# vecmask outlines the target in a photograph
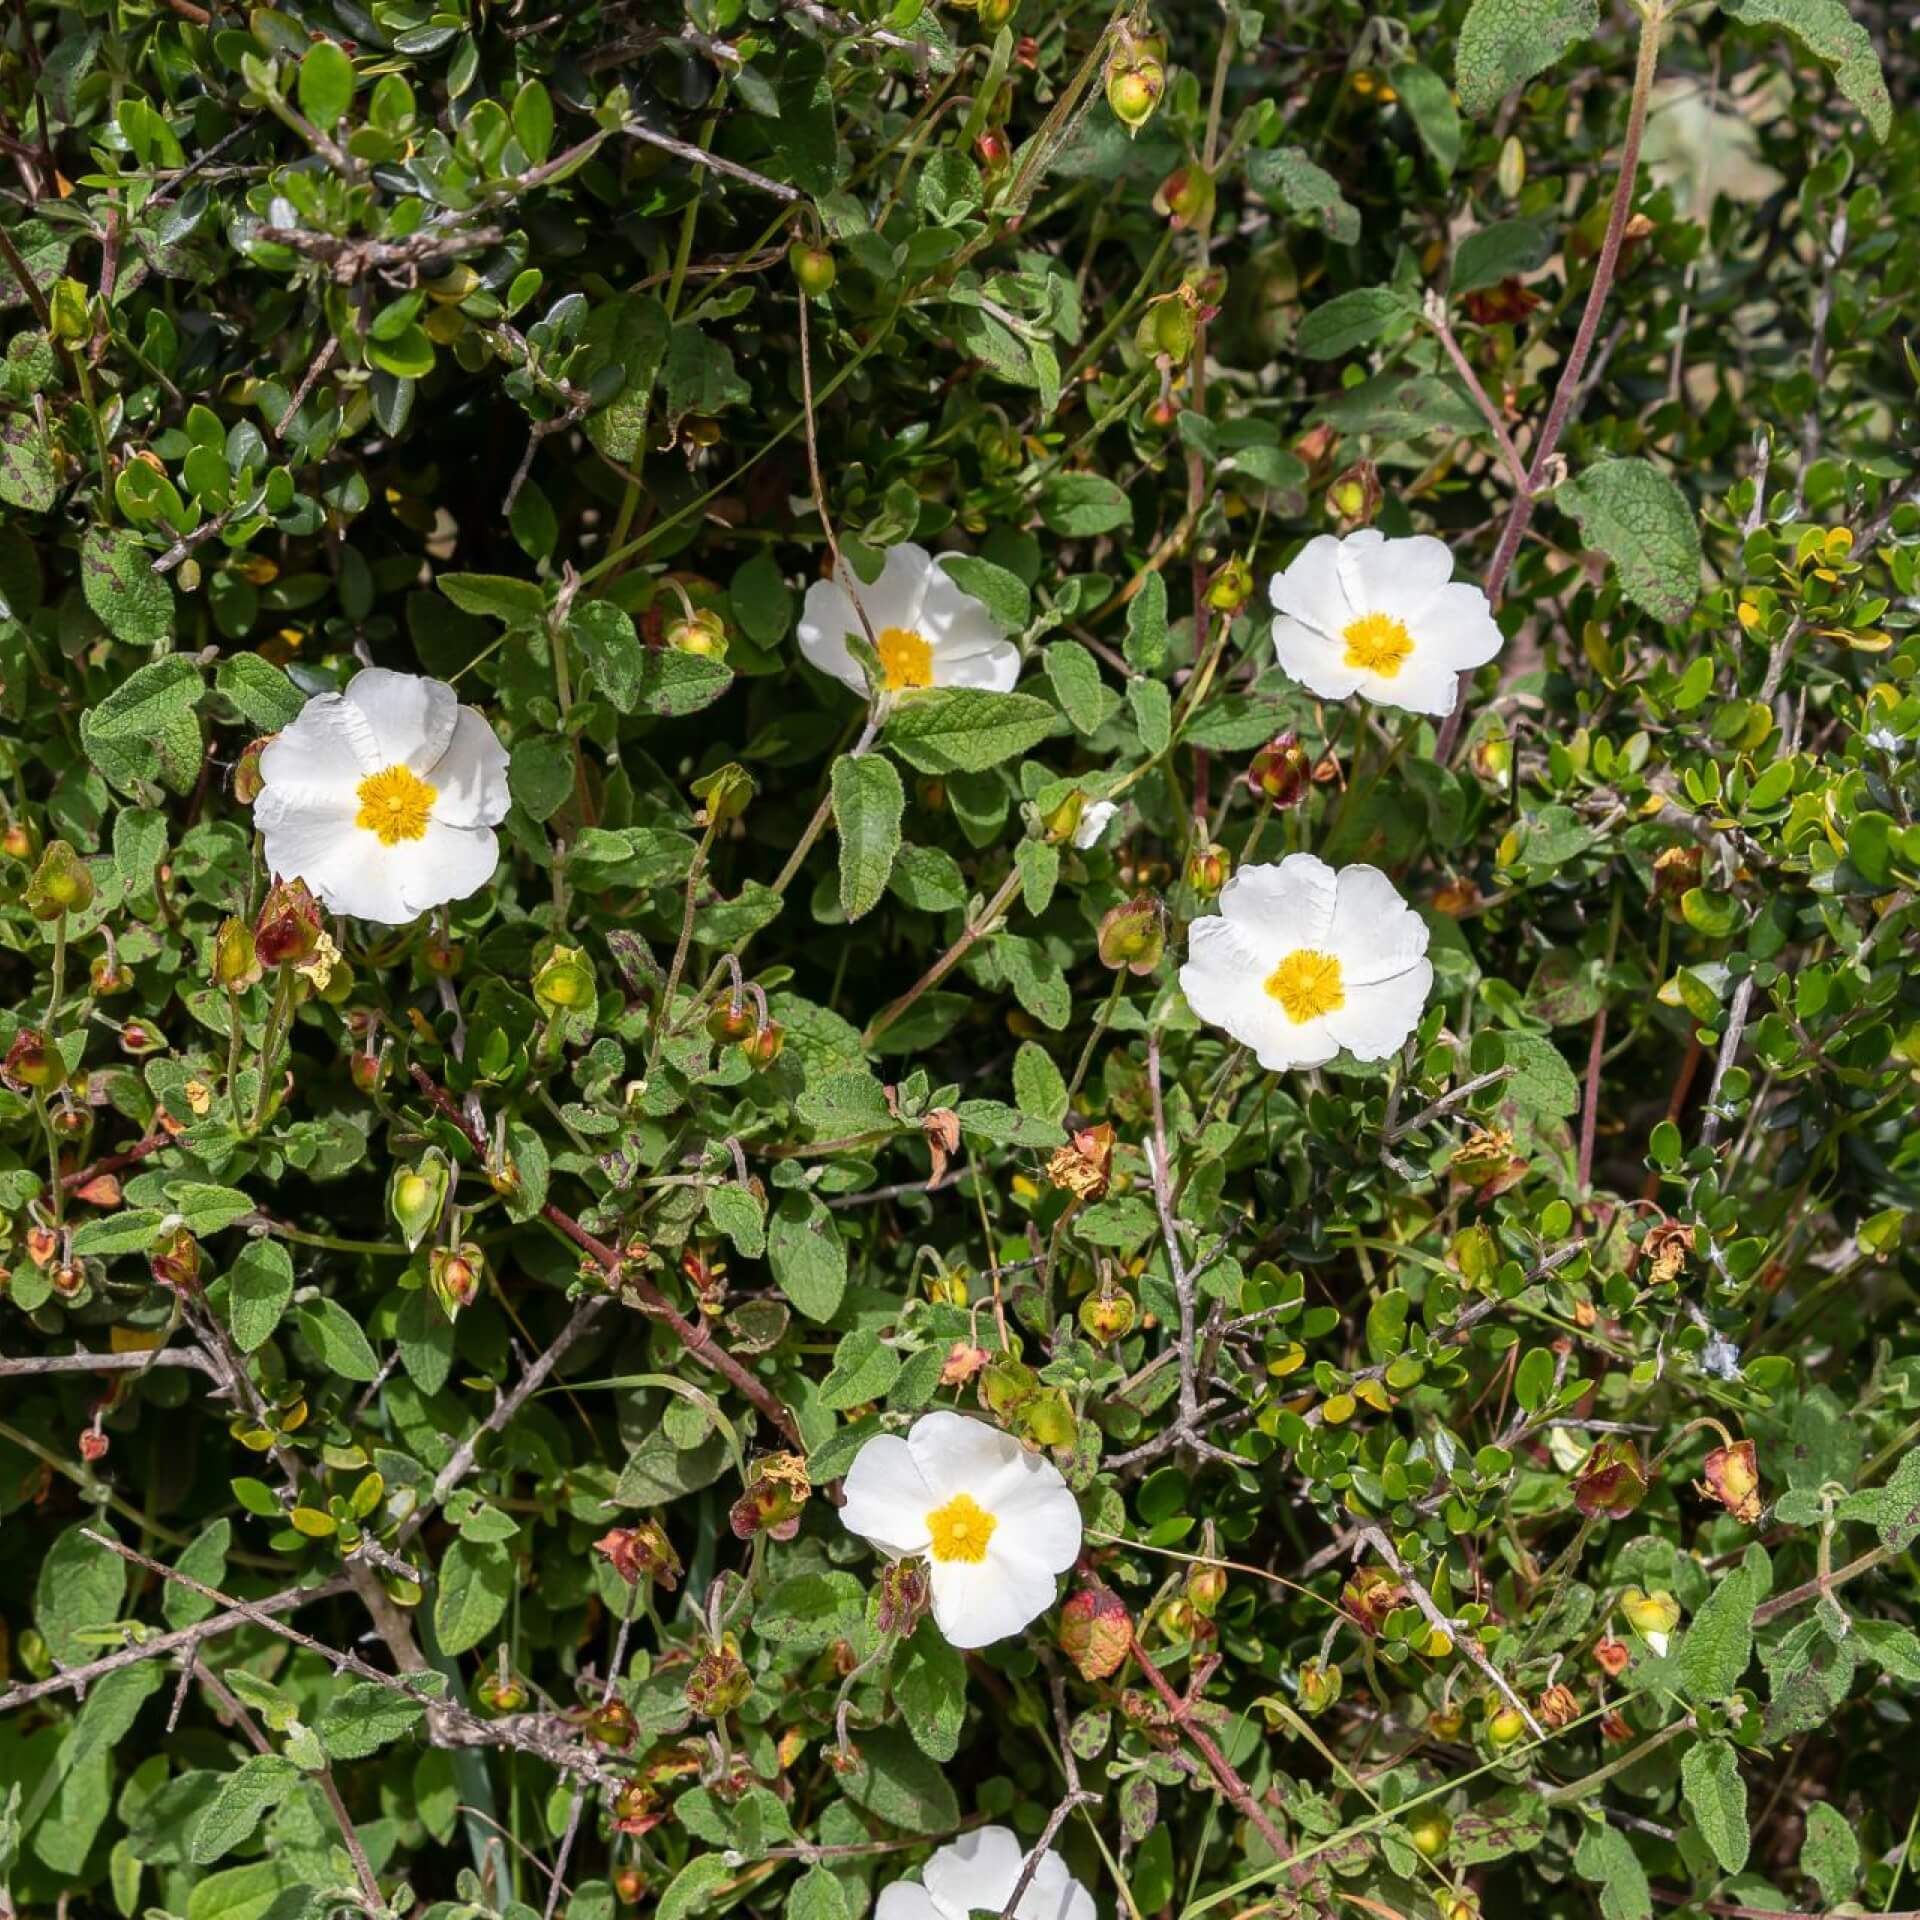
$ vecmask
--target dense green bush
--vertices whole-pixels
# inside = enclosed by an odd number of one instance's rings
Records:
[[[21,0],[0,30],[0,717],[0,1911],[289,1920],[336,1911],[877,1920],[1562,1916],[1913,1910],[1920,1337],[1915,1331],[1920,490],[1920,58],[1907,8],[1813,0],[1445,0],[1371,16],[1354,0],[1095,11],[1025,0],[716,0],[595,6]]]

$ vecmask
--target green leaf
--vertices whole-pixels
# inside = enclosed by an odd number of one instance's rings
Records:
[[[593,674],[596,686],[617,712],[631,714],[642,690],[645,663],[644,650],[628,613],[605,600],[577,600],[569,610],[565,626],[566,644],[577,648]]]
[[[837,1877],[825,1867],[816,1865],[810,1868],[795,1884],[787,1897],[784,1910],[785,1920],[850,1920],[847,1898]]]
[[[1730,1742],[1718,1738],[1694,1742],[1683,1758],[1681,1772],[1686,1802],[1722,1869],[1731,1875],[1743,1871],[1751,1845],[1747,1813],[1746,1790],[1739,1771],[1737,1756]]]
[[[1137,677],[1128,681],[1126,692],[1143,748],[1149,753],[1157,754],[1165,750],[1171,740],[1171,692],[1164,681]]]
[[[839,839],[839,873],[841,906],[849,922],[857,920],[876,906],[884,895],[900,845],[905,802],[904,787],[897,769],[882,755],[871,753],[858,757],[843,755],[834,762],[831,773],[832,810]]]
[[[1068,1106],[1066,1082],[1049,1053],[1035,1041],[1022,1041],[1013,1066],[1013,1083],[1017,1104],[1024,1114],[1045,1124],[1057,1127],[1063,1122]]]
[[[709,657],[663,648],[645,650],[634,708],[660,717],[681,717],[710,705],[732,685],[733,674],[723,663]]]
[[[1151,675],[1159,673],[1165,665],[1168,653],[1167,592],[1165,580],[1159,572],[1148,575],[1140,591],[1129,604],[1125,652],[1129,666],[1139,673]]]
[[[331,133],[351,104],[355,83],[354,69],[348,56],[336,43],[323,39],[312,44],[300,62],[297,79],[297,91],[301,112],[323,133]]]
[[[442,1652],[451,1655],[468,1651],[485,1639],[500,1620],[512,1595],[516,1579],[512,1555],[499,1543],[472,1540],[460,1535],[449,1546],[440,1563],[438,1590],[434,1611],[434,1633]]]
[[[1126,496],[1114,481],[1091,473],[1056,473],[1042,487],[1039,500],[1041,516],[1050,530],[1061,537],[1078,538],[1112,531],[1127,524],[1132,512]]]
[[[722,342],[709,338],[698,325],[689,323],[673,327],[668,350],[664,383],[666,420],[671,431],[689,414],[712,416],[733,405],[744,405],[752,399],[751,389],[737,371],[731,349]]]
[[[159,1235],[165,1215],[155,1210],[132,1209],[84,1222],[74,1233],[73,1252],[80,1257],[107,1257],[122,1253],[147,1251]]]
[[[1372,342],[1396,323],[1412,318],[1415,310],[1405,295],[1390,286],[1351,289],[1316,307],[1301,320],[1296,337],[1296,349],[1304,358],[1315,360],[1330,359]]]
[[[1880,61],[1868,29],[1853,18],[1842,0],[1721,0],[1725,15],[1746,26],[1784,29],[1809,53],[1829,67],[1846,98],[1860,110],[1877,139],[1885,142],[1891,129],[1892,105]]]
[[[1732,1697],[1753,1655],[1752,1618],[1770,1577],[1765,1551],[1753,1546],[1740,1566],[1727,1574],[1709,1596],[1682,1637],[1674,1657],[1688,1698],[1706,1705]]]
[[[224,1578],[232,1530],[230,1521],[223,1516],[208,1523],[180,1553],[174,1564],[178,1572],[206,1586],[219,1588]],[[167,1582],[162,1597],[162,1613],[171,1627],[178,1628],[192,1625],[216,1611],[216,1602],[176,1582]]]
[[[1353,246],[1361,237],[1360,213],[1344,197],[1335,178],[1312,161],[1302,147],[1257,149],[1247,157],[1248,182],[1270,205],[1288,211],[1299,224],[1318,230],[1342,246]]]
[[[1579,1084],[1566,1060],[1552,1041],[1542,1036],[1512,1033],[1499,1036],[1504,1063],[1515,1070],[1502,1087],[1503,1094],[1531,1113],[1546,1119],[1565,1118],[1576,1112],[1582,1102]]]
[[[1552,255],[1558,242],[1553,228],[1542,220],[1514,219],[1494,222],[1465,236],[1456,247],[1448,290],[1453,298],[1540,269]]]
[[[1452,176],[1461,148],[1461,124],[1451,91],[1444,79],[1427,67],[1412,63],[1398,66],[1388,76],[1443,179]]]
[[[900,1354],[871,1330],[860,1329],[843,1336],[836,1349],[830,1371],[819,1387],[819,1403],[833,1411],[844,1411],[885,1397],[902,1367]]]
[[[1006,568],[973,556],[954,554],[941,556],[940,563],[961,589],[982,603],[1004,635],[1017,636],[1024,632],[1031,618],[1031,593],[1026,583]]]
[[[244,718],[263,731],[276,731],[288,725],[305,706],[305,697],[282,670],[252,652],[224,656],[215,668],[214,690],[229,701]]]
[[[1492,111],[1506,95],[1559,61],[1580,40],[1595,34],[1599,25],[1598,0],[1473,0],[1461,29],[1456,54],[1456,76],[1461,108],[1470,117],[1480,117]]]
[[[1102,723],[1113,706],[1094,656],[1075,640],[1060,640],[1049,645],[1042,656],[1044,669],[1061,708],[1078,733],[1090,736]]]
[[[410,1731],[423,1716],[423,1705],[392,1688],[372,1682],[358,1682],[346,1688],[327,1703],[316,1724],[315,1731],[331,1760],[361,1759]]]
[[[570,740],[554,734],[534,734],[515,741],[509,757],[508,782],[512,798],[532,820],[544,824],[575,794],[576,781],[574,749]]]
[[[1823,1906],[1835,1909],[1855,1895],[1859,1878],[1860,1850],[1857,1836],[1847,1817],[1827,1800],[1812,1800],[1804,1814],[1804,1836],[1799,1858],[1799,1870],[1819,1887]]]
[[[296,1320],[301,1332],[331,1372],[346,1380],[369,1383],[378,1377],[379,1363],[356,1318],[335,1300],[324,1297],[296,1308]]]
[[[225,1777],[195,1824],[188,1845],[189,1858],[200,1866],[213,1862],[253,1834],[264,1814],[284,1800],[302,1778],[299,1767],[280,1753],[256,1753]]]
[[[584,421],[586,434],[598,451],[621,463],[636,462],[642,455],[653,388],[664,360],[672,328],[664,306],[656,295],[631,293],[594,308],[582,329],[579,383],[606,398]]]
[[[15,414],[0,422],[0,501],[28,512],[45,512],[54,505],[59,489],[46,434],[30,416]]]
[[[884,742],[918,771],[931,774],[986,771],[1012,760],[1048,736],[1058,721],[1053,705],[1032,695],[967,688],[932,688],[901,699],[886,721]]]
[[[127,1564],[112,1552],[84,1538],[79,1523],[62,1532],[42,1560],[35,1589],[34,1621],[54,1660],[61,1666],[77,1666],[96,1656],[100,1650],[79,1636],[118,1618],[125,1598]],[[112,1531],[103,1523],[89,1521],[92,1529],[105,1535]]]
[[[1615,562],[1627,597],[1656,618],[1673,624],[1689,616],[1698,597],[1702,556],[1698,525],[1687,500],[1672,479],[1645,459],[1608,459],[1589,468],[1554,494],[1554,502],[1578,521],[1583,540]]]
[[[707,1189],[704,1212],[717,1228],[726,1233],[735,1249],[743,1258],[756,1259],[764,1256],[766,1245],[765,1202],[745,1186],[730,1184]]]
[[[510,628],[542,627],[546,616],[546,594],[536,583],[507,576],[473,573],[441,573],[435,582],[444,596],[463,612],[498,620]]]
[[[1605,1920],[1651,1920],[1653,1905],[1647,1876],[1626,1834],[1603,1823],[1586,1826],[1572,1860],[1576,1872],[1585,1880],[1600,1887],[1599,1905]]]
[[[848,1255],[831,1213],[815,1195],[791,1191],[783,1194],[769,1222],[768,1257],[776,1283],[800,1313],[817,1323],[830,1320],[839,1307],[847,1279]]]
[[[922,1753],[942,1764],[955,1758],[965,1717],[967,1677],[964,1656],[947,1642],[931,1619],[923,1619],[905,1648],[894,1686],[894,1699],[909,1730]]]
[[[151,572],[154,555],[133,534],[91,528],[82,539],[80,568],[83,591],[87,604],[116,639],[145,648],[156,648],[171,635],[174,611],[172,589],[165,578]]]
[[[122,786],[137,778],[161,781],[175,792],[188,792],[197,778],[204,754],[197,708],[205,690],[199,666],[189,655],[169,654],[138,668],[82,718],[81,735],[90,757],[106,776]]]
[[[814,1652],[857,1635],[865,1608],[865,1594],[860,1582],[850,1574],[838,1571],[791,1576],[772,1589],[754,1615],[754,1630],[764,1640],[801,1652]]]
[[[696,1854],[680,1870],[662,1893],[655,1911],[655,1920],[685,1920],[704,1909],[714,1891],[736,1871],[725,1853]]]
[[[919,1750],[910,1735],[898,1729],[882,1728],[865,1733],[859,1743],[860,1766],[842,1781],[848,1797],[882,1821],[911,1834],[939,1834],[949,1832],[958,1824],[959,1810],[952,1785],[939,1765]]]
[[[291,1299],[294,1286],[293,1264],[287,1249],[275,1240],[264,1238],[250,1241],[236,1259],[228,1277],[228,1313],[235,1345],[244,1353],[254,1352],[274,1334]]]

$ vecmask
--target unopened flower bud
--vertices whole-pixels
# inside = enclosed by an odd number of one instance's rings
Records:
[[[1292,731],[1281,734],[1256,752],[1247,775],[1248,786],[1255,796],[1264,799],[1277,808],[1287,808],[1298,804],[1308,792],[1312,776],[1312,757]]]
[[[1370,460],[1361,460],[1336,477],[1329,485],[1326,497],[1329,512],[1351,528],[1368,525],[1378,512],[1383,496],[1377,468]]]
[[[260,758],[264,749],[275,736],[267,736],[248,743],[242,750],[235,764],[231,788],[235,799],[240,805],[251,806],[264,789],[265,782],[260,770]]]
[[[684,1697],[688,1706],[696,1713],[713,1720],[722,1719],[745,1702],[752,1690],[752,1676],[741,1657],[736,1638],[729,1633],[724,1635],[719,1646],[711,1648],[695,1661],[684,1688]]]
[[[721,825],[744,814],[755,792],[753,778],[737,763],[731,762],[694,781],[691,786],[691,792],[705,804],[697,818],[701,824]]]
[[[230,916],[221,923],[214,940],[211,970],[214,984],[230,993],[240,993],[263,978],[252,931],[242,919]]]
[[[0,1078],[17,1091],[47,1094],[58,1090],[67,1077],[64,1059],[56,1041],[43,1031],[35,1028],[22,1028],[16,1034],[0,1067]]]
[[[483,1711],[494,1715],[516,1713],[525,1709],[530,1703],[530,1691],[518,1676],[497,1671],[488,1673],[476,1686],[476,1699]]]
[[[1638,1508],[1648,1489],[1645,1466],[1634,1443],[1624,1436],[1602,1435],[1573,1479],[1574,1500],[1580,1512],[1589,1516],[1603,1514],[1616,1519],[1626,1518]]]
[[[63,838],[49,842],[26,889],[26,904],[33,919],[50,923],[69,913],[85,913],[95,898],[95,885],[87,864]]]
[[[1200,166],[1186,166],[1170,175],[1155,193],[1152,203],[1155,212],[1168,220],[1176,231],[1192,228],[1204,231],[1211,227],[1217,200],[1215,177]]]
[[[1120,1289],[1105,1285],[1083,1297],[1078,1310],[1080,1324],[1090,1337],[1101,1345],[1107,1345],[1124,1337],[1135,1326],[1138,1316],[1137,1304],[1131,1295]]]
[[[1511,1706],[1503,1706],[1489,1716],[1486,1727],[1489,1744],[1499,1751],[1512,1747],[1527,1736],[1526,1720],[1519,1710]]]
[[[1151,302],[1137,325],[1135,339],[1139,351],[1150,358],[1164,357],[1173,362],[1183,361],[1192,353],[1197,332],[1197,318],[1194,308],[1177,293],[1160,296]]]
[[[1005,1353],[995,1354],[981,1374],[979,1391],[982,1404],[995,1414],[1004,1417],[1013,1415],[1041,1390],[1038,1375],[1030,1368]]]
[[[590,1742],[604,1752],[623,1753],[633,1745],[638,1731],[637,1723],[631,1709],[615,1696],[592,1708],[584,1717],[583,1730]]]
[[[438,1224],[449,1183],[448,1162],[437,1150],[429,1150],[416,1168],[402,1167],[395,1172],[389,1196],[390,1210],[410,1250],[418,1249]]]
[[[1187,1599],[1197,1612],[1204,1616],[1211,1616],[1227,1593],[1229,1583],[1225,1568],[1217,1565],[1203,1564],[1193,1567],[1187,1577],[1185,1590]]]
[[[788,259],[789,266],[803,292],[810,297],[821,297],[831,290],[837,276],[837,265],[832,251],[797,240],[789,247]]]
[[[664,633],[667,645],[677,651],[720,662],[725,660],[728,644],[728,631],[723,617],[710,608],[694,608],[691,613],[667,622]]]
[[[302,879],[287,881],[276,880],[267,893],[254,927],[254,944],[259,961],[266,967],[297,966],[318,952],[324,934],[320,906]]]
[[[31,829],[21,821],[10,821],[0,833],[0,854],[23,862],[33,857],[34,839]]]
[[[108,1437],[95,1426],[82,1432],[78,1438],[77,1449],[83,1461],[89,1464],[95,1463],[106,1455],[109,1450]]]
[[[167,1044],[164,1034],[150,1024],[136,1020],[130,1020],[120,1029],[119,1042],[122,1052],[134,1058],[144,1057],[164,1048]]]
[[[610,1806],[610,1824],[614,1832],[631,1836],[644,1835],[668,1816],[656,1792],[642,1781],[628,1781],[616,1792]]]
[[[429,1254],[429,1285],[450,1322],[477,1297],[484,1268],[484,1256],[476,1243],[466,1242],[454,1248],[436,1247]]]
[[[150,1269],[155,1282],[183,1293],[198,1292],[202,1263],[202,1252],[198,1242],[185,1227],[181,1227],[149,1255]]]
[[[755,1030],[758,1020],[755,1010],[743,1001],[736,1003],[729,999],[718,1002],[706,1020],[706,1032],[716,1043],[729,1044],[743,1040]]]
[[[1343,1674],[1340,1666],[1309,1660],[1301,1664],[1296,1673],[1297,1696],[1303,1713],[1313,1717],[1324,1712],[1340,1698],[1343,1685]]]
[[[1611,1677],[1618,1677],[1627,1667],[1631,1658],[1631,1651],[1627,1643],[1616,1638],[1610,1632],[1597,1642],[1592,1651],[1595,1664]]]
[[[629,1587],[645,1577],[668,1593],[676,1588],[683,1568],[676,1552],[658,1522],[647,1520],[630,1527],[613,1529],[592,1544]]]
[[[596,1005],[597,997],[593,967],[583,951],[576,947],[560,945],[553,948],[539,966],[531,983],[534,1001],[549,1018],[568,1012],[586,1011]]]
[[[1111,110],[1133,137],[1152,116],[1165,90],[1166,76],[1162,62],[1146,53],[1129,49],[1124,43],[1107,62],[1104,78],[1106,97]]]
[[[1426,1859],[1436,1859],[1445,1852],[1451,1833],[1451,1821],[1444,1813],[1435,1810],[1418,1812],[1408,1824],[1408,1835],[1415,1849]]]
[[[764,1531],[777,1541],[788,1541],[797,1533],[804,1508],[812,1491],[804,1460],[797,1454],[783,1452],[761,1457],[750,1466],[746,1490],[730,1511],[730,1526],[737,1538],[748,1539]]]
[[[876,1626],[881,1633],[904,1637],[911,1634],[930,1602],[930,1583],[925,1563],[917,1558],[889,1562],[882,1568],[877,1584]]]
[[[1526,150],[1517,135],[1509,134],[1503,143],[1498,160],[1496,172],[1496,184],[1506,199],[1513,200],[1518,197],[1525,183],[1527,172]]]
[[[1186,876],[1189,889],[1201,900],[1210,900],[1222,890],[1231,872],[1231,857],[1225,847],[1214,842],[1202,847],[1196,847],[1187,857]]]
[[[1072,1594],[1061,1610],[1058,1644],[1086,1681],[1107,1679],[1122,1667],[1133,1645],[1133,1626],[1128,1610],[1119,1596],[1104,1587],[1085,1587]]]
[[[1110,909],[1101,921],[1097,939],[1098,951],[1103,964],[1115,972],[1124,967],[1136,975],[1147,975],[1158,967],[1165,949],[1165,924],[1163,904],[1153,895],[1143,895]]]
[[[1663,1589],[1648,1593],[1636,1587],[1629,1587],[1622,1594],[1620,1604],[1623,1615],[1657,1656],[1664,1656],[1668,1649],[1671,1634],[1682,1618],[1680,1605],[1671,1593]]]
[[[1206,592],[1206,603],[1213,609],[1231,614],[1238,612],[1252,596],[1254,582],[1250,564],[1243,556],[1232,555],[1213,574]]]
[[[1057,1449],[1073,1446],[1079,1429],[1071,1404],[1064,1387],[1050,1387],[1042,1390],[1024,1401],[1016,1411],[1015,1420],[1023,1437],[1034,1446]]]

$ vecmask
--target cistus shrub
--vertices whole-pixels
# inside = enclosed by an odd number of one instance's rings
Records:
[[[18,0],[0,43],[0,1914],[202,1920],[412,1919],[1147,1920],[1911,1913],[1916,1809],[1920,823],[1920,49],[1908,8],[1855,0],[1315,0],[1055,6],[1036,0],[513,0]]]

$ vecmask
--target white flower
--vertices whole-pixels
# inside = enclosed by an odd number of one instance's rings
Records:
[[[1379,870],[1363,864],[1336,870],[1310,854],[1292,854],[1279,863],[1248,866],[1235,873],[1219,896],[1220,913],[1194,921],[1179,983],[1196,1015],[1253,1049],[1267,1071],[1321,1065],[1343,1048],[1362,1061],[1384,1058],[1398,1049],[1417,1023],[1433,982],[1426,926]]]
[[[925,549],[912,543],[889,548],[880,577],[869,586],[843,566],[837,580],[817,580],[808,590],[798,628],[800,648],[813,665],[866,697],[868,683],[847,645],[848,635],[866,638],[859,611],[863,609],[891,692],[946,685],[1011,692],[1020,674],[1020,651],[1000,633],[984,604],[962,590]]]
[[[1005,1826],[992,1825],[974,1829],[935,1851],[923,1869],[920,1882],[897,1880],[879,1892],[874,1920],[969,1920],[970,1912],[1000,1913],[1013,1892],[1027,1858],[1015,1834]],[[1094,1898],[1069,1872],[1059,1853],[1050,1849],[1041,1858],[1015,1912],[1017,1920],[1096,1920]]]
[[[1077,1502],[1057,1469],[1007,1433],[977,1419],[942,1410],[920,1417],[905,1438],[884,1434],[866,1442],[845,1476],[842,1523],[894,1559],[926,1555],[934,1619],[951,1645],[975,1648],[1018,1633],[1054,1603],[1057,1575],[1071,1567],[1081,1548],[1082,1525]]]
[[[430,908],[469,895],[490,880],[498,861],[495,827],[508,811],[507,754],[485,719],[439,680],[375,668],[359,672],[342,693],[314,696],[261,753],[258,767],[264,786],[253,807],[269,870],[283,879],[301,878],[327,909],[386,924],[405,924]]]
[[[1450,583],[1454,560],[1444,541],[1425,535],[1389,540],[1376,530],[1362,529],[1342,538],[1318,535],[1269,586],[1277,615],[1272,632],[1279,665],[1322,699],[1342,699],[1357,692],[1378,703],[1437,716],[1452,713],[1456,698],[1456,675],[1492,660],[1504,643],[1484,592],[1469,583]]]
[[[1097,846],[1119,809],[1118,803],[1106,801],[1092,801],[1085,804],[1072,836],[1072,845],[1079,850],[1089,850]]]

